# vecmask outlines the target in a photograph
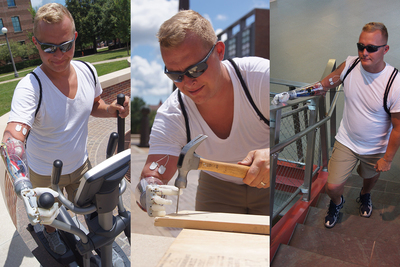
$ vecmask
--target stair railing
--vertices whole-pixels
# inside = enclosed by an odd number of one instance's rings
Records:
[[[271,168],[271,183],[270,208],[271,220],[276,222],[279,217],[278,215],[294,201],[301,197],[299,193],[302,193],[302,201],[309,201],[313,179],[320,170],[326,171],[327,169],[329,154],[329,148],[333,146],[336,129],[336,103],[339,95],[335,87],[326,96],[330,98],[318,96],[307,98],[299,98],[294,100],[290,100],[284,105],[271,105],[270,112],[270,132],[271,156],[270,160]],[[307,84],[297,82],[271,79],[271,84],[289,87],[289,90],[306,85]],[[330,58],[323,73],[322,78],[326,76],[336,68],[336,61]],[[330,105],[329,112],[326,112],[327,107],[326,103],[328,100]],[[328,133],[328,122],[330,122],[330,133]],[[271,99],[276,93],[271,93]]]

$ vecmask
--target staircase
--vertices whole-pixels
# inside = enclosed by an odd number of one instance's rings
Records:
[[[359,205],[356,201],[362,186],[362,178],[354,174],[346,183],[344,193],[345,203],[336,225],[330,229],[325,228],[324,222],[330,198],[325,194],[320,194],[317,205],[309,209],[304,224],[297,224],[287,245],[281,244],[271,263],[271,267],[310,266],[322,266],[326,267],[335,266],[369,266],[373,267],[394,266],[400,266],[400,182],[394,182],[396,177],[391,177],[387,180],[379,179],[371,194],[373,206],[373,211],[370,218],[360,217],[358,211]]]

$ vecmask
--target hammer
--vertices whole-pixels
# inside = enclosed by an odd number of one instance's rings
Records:
[[[178,168],[178,175],[175,181],[175,186],[179,188],[179,193],[180,193],[181,188],[187,188],[187,175],[190,170],[205,170],[219,173],[241,178],[243,178],[246,176],[247,172],[250,167],[243,165],[227,163],[220,162],[204,159],[195,153],[195,149],[208,137],[201,134],[184,146],[180,154],[177,166]],[[179,199],[179,194],[178,195],[176,213],[178,213]]]

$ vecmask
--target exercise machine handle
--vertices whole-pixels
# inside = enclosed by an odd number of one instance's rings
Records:
[[[119,137],[118,142],[118,149],[117,151],[118,153],[123,151],[124,150],[125,136],[125,119],[118,116],[118,133]],[[117,95],[117,104],[123,106],[125,99],[125,95],[121,93]]]
[[[114,153],[116,149],[117,143],[119,139],[119,134],[115,132],[113,132],[112,134],[111,132],[109,139],[107,147],[106,156],[107,159],[111,157]]]

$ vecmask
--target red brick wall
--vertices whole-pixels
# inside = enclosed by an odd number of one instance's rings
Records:
[[[121,93],[125,94],[125,95],[130,97],[130,79],[129,79],[125,81],[106,88],[103,88],[103,92],[101,96],[102,99],[108,104],[112,102],[117,99],[117,95]]]

